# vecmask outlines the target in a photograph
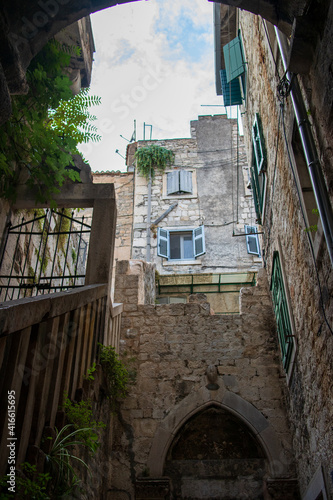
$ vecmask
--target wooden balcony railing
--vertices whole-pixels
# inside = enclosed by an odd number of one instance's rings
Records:
[[[83,185],[66,186],[58,200],[59,206],[75,208],[93,206],[94,210],[85,286],[69,291],[6,302],[0,305],[0,429],[1,435],[0,476],[6,473],[9,449],[8,442],[15,442],[16,467],[24,462],[29,445],[40,446],[44,426],[54,427],[58,410],[62,403],[64,392],[73,399],[78,388],[82,387],[84,375],[94,362],[98,362],[98,343],[114,346],[118,352],[119,344],[122,304],[113,304],[110,297],[113,250],[115,233],[116,211],[113,185]],[[14,428],[9,428],[8,409],[8,394],[14,394],[16,419]],[[31,208],[35,200],[26,190],[18,199],[23,201],[16,203],[17,208]]]

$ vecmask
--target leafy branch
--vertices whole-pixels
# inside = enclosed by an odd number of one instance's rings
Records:
[[[153,181],[155,174],[155,170],[162,172],[169,166],[173,163],[175,154],[172,151],[157,145],[150,145],[152,146],[143,147],[138,149],[135,154],[136,164],[138,173],[144,177],[149,181],[150,175]]]
[[[77,148],[78,144],[101,139],[93,122],[97,119],[88,109],[100,104],[100,97],[90,96],[87,88],[74,97],[70,88],[72,83],[66,73],[72,53],[78,54],[78,47],[63,46],[54,40],[49,42],[30,64],[27,73],[27,80],[29,84],[29,92],[25,95],[12,96],[12,116],[0,129],[0,196],[10,199],[15,199],[16,186],[23,182],[36,189],[36,200],[41,202],[52,199],[66,179],[76,181],[80,180],[77,172],[71,168],[74,164],[72,154],[80,154]]]

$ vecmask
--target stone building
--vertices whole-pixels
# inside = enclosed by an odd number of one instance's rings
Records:
[[[123,353],[133,355],[137,370],[137,380],[119,412],[112,455],[113,468],[112,485],[105,496],[113,499],[134,498],[165,498],[170,494],[182,498],[298,498],[296,477],[302,500],[332,498],[332,299],[331,295],[332,215],[332,85],[332,1],[224,0],[225,4],[245,9],[235,12],[232,6],[219,12],[216,49],[220,48],[219,70],[224,70],[221,83],[227,103],[235,96],[242,100],[246,147],[252,170],[252,188],[256,195],[256,217],[262,233],[261,248],[265,269],[259,273],[258,286],[242,290],[240,314],[223,317],[211,314],[207,302],[153,306],[151,271],[143,264],[118,264],[117,300],[124,303],[122,338]],[[0,93],[1,120],[5,120],[10,112],[10,93],[24,92],[24,72],[30,60],[50,36],[83,15],[116,3],[110,0],[99,0],[84,7],[76,0],[61,8],[54,1],[55,11],[31,37],[24,37],[24,19],[33,22],[45,4],[38,0],[30,2],[4,2],[1,13]],[[228,49],[225,58],[222,48],[236,38],[232,49],[241,55],[238,71],[232,75]],[[284,38],[258,15],[278,26],[288,38]],[[315,233],[306,229],[317,225]],[[298,75],[287,74],[283,79],[286,69]]]
[[[113,434],[111,487],[107,499],[120,500],[127,498],[146,499],[178,498],[199,499],[298,499],[298,489],[289,424],[285,411],[286,389],[281,372],[274,321],[265,271],[260,269],[257,286],[241,289],[241,314],[215,315],[203,294],[191,295],[187,304],[154,305],[154,266],[138,260],[118,262],[115,286],[115,300],[123,303],[121,339],[121,353],[136,375],[128,395],[118,410]]]
[[[215,5],[215,24],[217,93],[223,95],[225,105],[241,105],[247,154],[251,167],[251,181],[256,203],[256,215],[261,234],[261,246],[275,312],[285,383],[301,499],[332,498],[333,493],[332,382],[333,317],[332,286],[332,154],[332,128],[330,122],[332,99],[330,68],[332,61],[332,2],[312,3],[304,15],[308,21],[305,28],[305,19],[295,19],[291,37],[287,37],[262,18],[245,11],[223,5]]]
[[[238,135],[237,120],[228,120],[226,115],[202,116],[191,122],[191,138],[138,142],[138,148],[153,144],[167,148],[175,153],[174,163],[162,173],[156,172],[152,185],[150,215],[149,210],[148,181],[135,172],[132,258],[152,261],[156,266],[158,281],[158,300],[165,303],[185,301],[188,294],[196,292],[205,292],[215,312],[228,313],[239,311],[239,291],[242,286],[248,286],[255,283],[257,270],[263,265],[257,232],[256,219],[243,140]],[[253,232],[248,237],[244,234]]]

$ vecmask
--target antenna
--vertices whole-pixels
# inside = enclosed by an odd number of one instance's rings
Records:
[[[130,143],[131,141],[126,138],[122,135],[120,133],[120,137],[124,139],[128,142]]]
[[[146,127],[150,127],[150,138],[149,140],[153,139],[152,138],[152,125],[146,124],[144,121],[143,128],[143,140],[147,140],[145,138],[145,133]]]
[[[115,152],[117,154],[123,158],[125,161],[125,157],[120,153],[118,149],[116,149]]]

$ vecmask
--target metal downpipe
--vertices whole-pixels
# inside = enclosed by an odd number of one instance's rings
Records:
[[[332,266],[333,266],[333,214],[331,205],[321,167],[320,162],[308,118],[298,81],[296,75],[292,75],[288,70],[287,65],[287,49],[286,44],[276,26],[274,26],[280,52],[287,78],[292,83],[290,93],[304,153],[306,160],[313,189],[316,200],[323,229]]]

